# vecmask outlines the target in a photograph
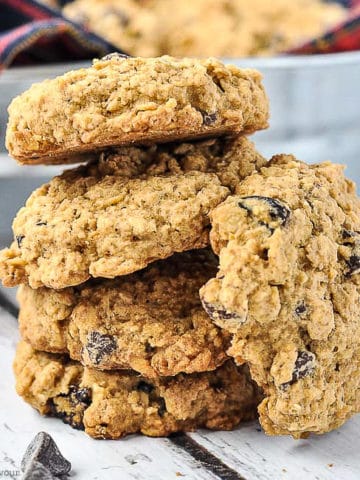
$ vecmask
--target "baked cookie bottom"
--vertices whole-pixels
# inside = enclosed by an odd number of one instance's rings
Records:
[[[173,378],[161,378],[155,382],[131,372],[121,371],[106,373],[82,367],[79,363],[71,361],[67,356],[49,354],[36,351],[26,342],[21,342],[18,346],[14,363],[14,369],[16,380],[16,389],[19,395],[42,414],[58,417],[75,428],[84,429],[86,433],[95,438],[117,439],[131,433],[139,432],[149,436],[166,436],[174,432],[191,431],[201,427],[212,429],[230,430],[238,425],[240,421],[254,419],[260,397],[258,389],[250,379],[246,367],[237,368],[231,360],[215,371],[190,375],[181,374]]]

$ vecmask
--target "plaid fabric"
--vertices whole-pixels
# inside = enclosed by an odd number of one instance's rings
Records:
[[[289,51],[288,53],[297,54],[314,54],[335,53],[340,52],[360,50],[360,0],[344,0],[337,3],[342,3],[350,9],[350,14],[348,20],[344,23],[329,31],[319,38],[315,39]]]
[[[103,56],[110,52],[118,50],[117,48],[96,35],[89,32],[80,26],[64,18],[60,13],[33,0],[0,0],[0,70],[11,65],[19,65],[80,60]],[[288,52],[294,54],[305,54],[326,53],[355,50],[360,50],[360,0],[337,0],[349,8],[351,13],[349,20],[339,27],[314,40]]]
[[[65,19],[60,13],[33,0],[0,0],[0,70],[11,65],[18,65],[80,60],[103,56],[108,53],[118,49],[99,37],[87,31],[70,21]]]

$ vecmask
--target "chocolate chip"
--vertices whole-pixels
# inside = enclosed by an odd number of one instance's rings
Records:
[[[113,52],[113,53],[108,54],[100,59],[103,61],[115,60],[119,60],[119,61],[124,59],[129,58],[129,56],[125,54],[117,52]]]
[[[22,478],[22,480],[57,480],[58,477],[56,477],[52,474],[50,470],[40,463],[35,461],[29,464],[26,469]]]
[[[215,122],[216,122],[217,118],[217,114],[215,113],[208,113],[204,111],[201,111],[201,112],[203,119],[203,124],[207,126],[209,126]]]
[[[153,353],[156,349],[155,347],[151,346],[149,342],[146,342],[145,345],[145,351],[148,355],[149,354]]]
[[[85,430],[83,422],[83,412],[76,412],[75,410],[71,411],[64,410],[58,405],[54,401],[49,404],[50,408],[51,415],[62,420],[66,424],[77,430]]]
[[[147,394],[149,394],[154,390],[154,386],[144,381],[140,381],[137,385],[136,389],[139,391],[141,391]]]
[[[71,385],[67,393],[63,393],[54,398],[50,404],[51,414],[56,417],[61,419],[65,423],[70,425],[74,428],[80,430],[84,430],[83,417],[84,412],[91,403],[92,395],[91,389],[87,388],[80,388],[76,385]]]
[[[223,389],[224,385],[222,381],[219,379],[215,381],[211,384],[211,386],[215,391],[219,392]]]
[[[349,271],[348,274],[351,275],[356,274],[360,272],[360,257],[357,255],[351,255],[347,262],[346,262],[349,267]]]
[[[162,418],[166,412],[166,407],[165,400],[162,398],[160,398],[158,402],[159,404],[158,411],[158,415]]]
[[[295,313],[298,315],[301,315],[307,311],[307,309],[304,303],[300,303],[295,309]]]
[[[83,388],[79,390],[75,389],[77,390],[74,392],[75,397],[78,402],[86,405],[89,406],[92,400],[91,393],[90,389],[87,388]]]
[[[45,221],[38,221],[37,223],[36,221],[36,226],[46,226],[47,224],[47,222]]]
[[[88,388],[83,388],[79,389],[79,387],[75,385],[70,385],[67,393],[59,394],[59,397],[64,398],[64,397],[68,397],[73,405],[84,404],[87,406],[91,403],[91,390]]]
[[[355,232],[354,232],[344,229],[342,232],[342,238],[345,239],[353,238],[356,235]]]
[[[295,362],[294,368],[291,380],[281,385],[282,389],[286,389],[291,385],[298,381],[298,380],[310,375],[314,372],[315,366],[315,356],[312,352],[306,351],[300,351]]]
[[[101,362],[104,357],[109,355],[116,350],[117,346],[117,342],[115,337],[111,335],[107,334],[102,334],[99,332],[93,331],[88,334],[87,341],[86,349],[88,353],[90,359],[93,363],[97,365]]]
[[[242,198],[238,205],[247,211],[251,214],[253,213],[253,208],[260,202],[264,203],[268,208],[268,212],[271,220],[277,220],[281,223],[279,224],[284,226],[291,213],[289,208],[284,204],[278,200],[273,198],[268,197],[256,196],[249,196]]]
[[[224,320],[228,321],[231,320],[235,320],[239,322],[239,324],[245,323],[246,319],[236,313],[227,311],[226,309],[222,308],[219,307],[209,303],[202,299],[202,303],[204,308],[206,312],[212,320],[216,321],[217,320]]]
[[[21,462],[21,469],[23,472],[28,470],[28,467],[37,463],[45,467],[52,475],[65,475],[69,473],[71,469],[71,463],[63,457],[55,442],[50,435],[45,432],[39,432],[28,446]],[[43,478],[41,477],[33,477],[29,476],[29,478]]]
[[[17,244],[19,249],[20,247],[21,249],[21,246],[22,242],[25,237],[24,235],[17,235],[16,238]]]

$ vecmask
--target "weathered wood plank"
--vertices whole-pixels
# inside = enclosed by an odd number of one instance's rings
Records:
[[[242,475],[248,480],[318,480],[360,480],[360,457],[358,453],[360,446],[360,418],[359,414],[338,430],[322,436],[312,436],[305,440],[294,440],[288,437],[268,437],[261,430],[257,421],[242,425],[235,432],[200,432],[188,435]]]
[[[246,480],[244,477],[227,465],[215,455],[213,455],[205,448],[187,434],[185,435],[176,435],[171,438],[171,441],[185,450],[189,453],[210,471],[212,472],[224,480]]]

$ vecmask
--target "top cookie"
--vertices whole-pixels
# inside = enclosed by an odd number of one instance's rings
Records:
[[[45,164],[78,162],[89,158],[95,150],[110,146],[157,143],[231,134],[248,133],[267,127],[268,113],[268,102],[261,81],[261,76],[257,71],[246,69],[242,70],[230,65],[226,66],[217,60],[176,59],[166,56],[158,58],[129,58],[113,53],[94,63],[92,67],[69,72],[63,76],[34,85],[27,91],[13,100],[9,108],[9,118],[6,141],[10,154],[22,164]]]
[[[259,172],[248,177],[239,185],[236,196],[230,197],[213,211],[211,240],[214,250],[220,254],[220,269],[216,278],[209,281],[201,291],[203,305],[215,323],[234,335],[229,353],[240,363],[248,362],[253,379],[264,389],[266,397],[260,407],[260,421],[268,434],[289,434],[299,438],[310,432],[322,433],[338,427],[349,417],[360,410],[360,208],[354,184],[343,177],[342,167],[328,163],[310,166],[297,161],[292,157],[278,156]]]

